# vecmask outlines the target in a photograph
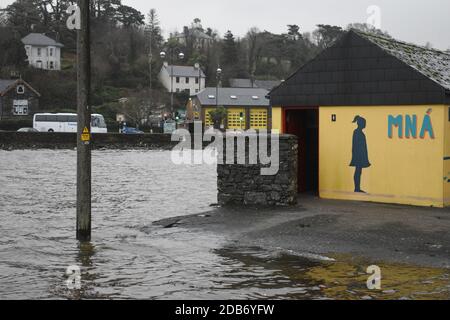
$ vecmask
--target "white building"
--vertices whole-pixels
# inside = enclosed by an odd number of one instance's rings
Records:
[[[198,64],[194,66],[180,66],[170,65],[166,62],[165,62],[159,74],[159,79],[165,88],[170,92],[178,93],[183,92],[188,92],[190,96],[197,94],[205,88],[206,81],[206,77],[204,73]]]
[[[210,47],[214,41],[213,37],[205,33],[200,20],[199,19],[195,19],[190,28],[185,25],[183,32],[179,33],[171,34],[170,38],[176,40],[179,44],[186,45],[190,42],[196,50],[204,50]]]
[[[28,58],[29,65],[39,69],[50,70],[61,70],[61,50],[64,46],[60,43],[45,35],[40,33],[31,33],[22,39]]]
[[[201,30],[197,29],[188,29],[181,33],[176,33],[171,36],[171,38],[176,40],[179,44],[186,45],[190,40],[192,43],[194,48],[198,50],[202,50],[206,49],[211,46],[214,41],[212,37],[208,35]]]

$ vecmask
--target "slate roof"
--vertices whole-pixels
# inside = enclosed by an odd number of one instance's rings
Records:
[[[176,77],[198,77],[199,75],[199,70],[194,67],[190,66],[173,66],[173,67],[170,65],[166,67],[164,65],[163,68],[165,68],[169,75],[170,77],[173,69],[173,76]],[[201,77],[204,78],[206,77],[203,71],[204,70],[200,70],[201,73]]]
[[[46,34],[38,33],[31,33],[22,39],[22,43],[25,45],[42,46],[49,46],[60,47],[60,48],[64,47],[64,45],[45,35]]]
[[[231,88],[250,88],[254,87],[254,83],[252,86],[252,82],[251,79],[245,79],[233,78],[229,80]]]
[[[324,50],[303,66],[286,80],[270,92],[271,105],[276,106],[369,106],[450,104],[450,75],[449,66],[450,54],[414,45],[381,36],[350,30],[344,34],[330,47]]]
[[[427,48],[389,38],[354,30],[358,34],[372,42],[387,52],[410,66],[448,90],[450,90],[450,54],[448,53],[437,50],[431,48]]]
[[[17,81],[15,80],[8,80],[0,79],[0,95],[7,89]]]
[[[231,79],[230,80],[230,86],[234,88],[262,88],[268,90],[270,90],[274,88],[282,82],[278,80],[254,80],[253,85],[251,79],[245,79],[233,78]]]
[[[218,104],[222,106],[229,106],[250,107],[254,106],[267,107],[270,105],[270,101],[266,97],[269,91],[264,89],[258,88],[218,88]],[[202,106],[216,106],[216,87],[208,87],[203,90],[196,95],[199,101]]]
[[[262,88],[267,90],[271,90],[275,87],[281,84],[281,81],[279,80],[255,80],[255,84],[258,88]]]
[[[18,84],[22,84],[29,88],[32,91],[39,97],[41,96],[39,92],[38,92],[33,88],[28,83],[21,79],[10,80],[8,79],[0,79],[0,96],[2,96],[8,92],[10,90],[16,85]]]

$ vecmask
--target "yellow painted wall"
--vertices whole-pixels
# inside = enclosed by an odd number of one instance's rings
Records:
[[[277,133],[282,133],[282,108],[280,107],[272,107],[272,131],[276,132]]]
[[[250,129],[257,129],[261,130],[263,129],[267,129],[268,123],[268,112],[267,108],[252,108],[249,110],[250,118]]]
[[[319,161],[319,180],[320,196],[324,198],[367,201],[441,207],[444,205],[443,160],[444,140],[446,145],[446,152],[450,153],[450,139],[444,139],[445,132],[449,138],[450,129],[447,122],[444,129],[444,119],[448,120],[447,107],[441,106],[383,106],[377,107],[320,107],[319,141],[320,146]],[[428,133],[424,139],[414,139],[398,138],[396,129],[392,138],[388,138],[388,115],[417,115],[419,133],[425,113],[432,107],[431,117],[435,138],[429,138]],[[355,193],[353,179],[355,168],[349,166],[352,158],[352,137],[357,125],[352,123],[356,115],[366,118],[367,126],[364,131],[367,140],[370,168],[363,169],[361,183],[362,188],[367,194]],[[450,187],[446,184],[445,192],[450,198]],[[450,176],[450,162],[445,167]],[[336,115],[336,122],[332,122],[332,114]]]
[[[444,200],[445,206],[450,206],[450,107],[444,107],[444,124],[445,132],[444,157],[444,179],[443,177],[444,183]]]
[[[209,113],[211,111],[215,109],[213,108],[205,108],[204,111],[204,117],[203,122],[204,120],[205,127],[209,127],[214,125],[214,124]]]
[[[243,129],[244,131],[246,128],[246,116],[245,109],[243,108],[227,108],[227,129],[232,129],[239,130]],[[242,121],[241,118],[241,113],[242,115]]]

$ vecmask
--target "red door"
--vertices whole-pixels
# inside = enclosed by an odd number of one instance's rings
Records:
[[[318,112],[318,108],[300,108],[298,109],[289,109],[285,110],[285,133],[295,135],[298,137],[298,190],[300,194],[309,191],[318,192]]]

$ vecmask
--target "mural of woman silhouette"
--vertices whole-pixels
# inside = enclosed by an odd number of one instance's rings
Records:
[[[355,192],[360,193],[365,193],[361,188],[361,178],[362,172],[364,168],[369,168],[371,165],[369,161],[368,153],[368,149],[366,137],[363,131],[366,127],[366,119],[359,116],[356,116],[353,122],[357,124],[358,128],[354,131],[353,136],[352,160],[349,167],[355,167],[354,182],[355,188]]]

